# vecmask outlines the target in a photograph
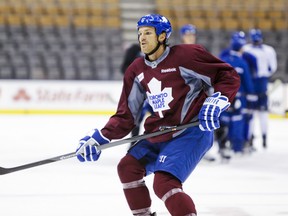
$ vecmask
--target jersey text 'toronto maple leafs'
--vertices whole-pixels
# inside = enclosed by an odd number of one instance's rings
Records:
[[[161,119],[162,117],[163,119],[163,115],[162,111],[170,109],[169,105],[168,104],[173,100],[172,93],[172,89],[173,88],[169,87],[164,88],[161,92],[161,82],[159,81],[155,78],[153,78],[148,84],[148,85],[150,92],[151,93],[147,92],[147,95],[150,106],[152,107],[154,112],[158,112]]]

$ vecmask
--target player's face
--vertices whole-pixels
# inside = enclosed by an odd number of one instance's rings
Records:
[[[146,54],[150,53],[157,45],[158,41],[158,38],[155,31],[155,28],[151,27],[140,27],[138,31],[138,36],[139,42],[141,49],[142,52]]]
[[[182,40],[184,44],[195,44],[196,42],[196,35],[191,33],[186,33],[188,34],[184,34],[182,37]]]

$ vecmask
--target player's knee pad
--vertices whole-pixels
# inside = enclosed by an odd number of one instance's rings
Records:
[[[118,164],[117,168],[118,174],[119,177],[122,183],[125,182],[129,182],[141,179],[144,177],[145,172],[145,168],[141,165],[139,161],[132,156],[128,154],[122,158]]]
[[[154,191],[157,196],[158,197],[164,201],[175,193],[182,192],[182,184],[177,178],[170,174],[166,172],[156,172],[154,178],[153,187]]]

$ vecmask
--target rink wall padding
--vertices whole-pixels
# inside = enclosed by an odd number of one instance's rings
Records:
[[[270,82],[268,86],[268,102],[269,112],[271,117],[284,117],[288,118],[288,84],[283,83],[280,79],[278,79],[273,82]]]
[[[122,81],[70,81],[40,80],[0,80],[0,114],[30,114],[81,115],[111,115],[115,113],[122,88]],[[271,117],[284,117],[288,118],[288,84],[285,84],[278,80],[269,84],[268,92],[269,96],[269,111]]]
[[[58,81],[16,80],[0,80],[0,114],[61,114],[59,115],[68,114],[77,114],[110,115],[115,113],[120,95],[122,86],[122,81]]]

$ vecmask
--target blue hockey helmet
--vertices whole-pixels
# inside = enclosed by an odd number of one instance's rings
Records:
[[[231,47],[232,50],[239,51],[242,47],[243,46],[246,44],[246,40],[245,33],[242,31],[238,31],[240,32],[235,32],[232,34],[230,43]]]
[[[194,25],[190,24],[185,24],[187,25],[183,25],[180,29],[180,33],[181,37],[186,34],[188,33],[195,34],[196,34],[196,27]]]
[[[262,32],[260,29],[251,29],[249,33],[250,33],[250,38],[253,43],[261,43],[263,41]]]
[[[172,32],[172,27],[170,21],[165,17],[159,14],[149,14],[140,18],[140,19],[137,24],[137,29],[139,29],[141,27],[147,26],[154,27],[156,31],[157,36],[164,32],[166,33],[166,38],[167,40],[170,36]]]

